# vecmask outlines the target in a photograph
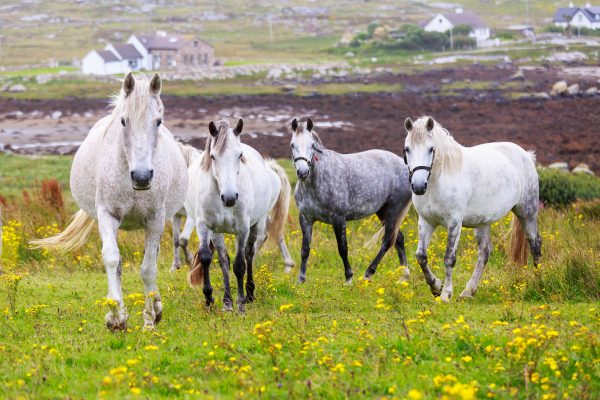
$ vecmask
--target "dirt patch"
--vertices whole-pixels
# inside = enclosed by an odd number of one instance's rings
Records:
[[[450,131],[460,143],[468,146],[493,141],[514,141],[529,150],[535,150],[539,161],[544,164],[566,160],[572,167],[581,162],[588,163],[595,172],[600,172],[600,143],[598,129],[600,125],[600,97],[584,97],[513,100],[511,94],[501,89],[515,72],[514,68],[501,66],[495,67],[472,66],[464,69],[442,69],[411,75],[388,75],[364,81],[400,84],[406,89],[401,93],[350,94],[339,96],[318,95],[302,97],[292,95],[234,96],[219,98],[191,98],[165,97],[165,122],[177,137],[199,147],[203,145],[208,122],[218,113],[245,120],[245,135],[243,140],[266,155],[274,157],[289,157],[289,121],[293,116],[313,118],[326,146],[341,152],[353,152],[380,147],[400,154],[405,136],[403,121],[408,116],[432,115]],[[66,99],[58,101],[23,101],[0,99],[0,142],[20,153],[51,152],[72,153],[96,120],[107,113],[107,101],[83,99]],[[557,77],[557,71],[543,69],[525,72],[529,92],[548,90]],[[439,89],[449,82],[465,82],[465,89],[453,96],[442,96]],[[482,81],[493,81],[496,87],[482,90],[469,89]],[[582,80],[580,84],[586,87],[593,83]]]

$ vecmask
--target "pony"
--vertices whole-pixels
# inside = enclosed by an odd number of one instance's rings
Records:
[[[239,312],[244,312],[246,303],[254,300],[253,258],[257,250],[264,241],[266,234],[273,238],[282,238],[285,223],[288,214],[291,189],[288,178],[282,168],[275,161],[267,161],[253,148],[241,142],[240,137],[244,122],[240,119],[235,127],[231,127],[227,119],[222,118],[216,122],[211,121],[209,125],[209,136],[201,159],[197,165],[192,165],[193,175],[191,185],[195,202],[196,229],[200,239],[200,246],[188,275],[188,280],[192,286],[202,285],[207,307],[214,303],[209,274],[209,269],[214,248],[219,250],[219,259],[224,281],[224,311],[233,310],[229,279],[229,258],[221,256],[224,246],[223,233],[235,234],[237,250],[233,266],[238,291],[237,302]],[[248,275],[244,294],[244,277],[246,270]],[[268,218],[271,211],[272,218]]]
[[[194,184],[196,171],[199,170],[203,152],[189,145],[178,143],[188,166],[188,174],[189,182],[188,189],[184,206],[172,219],[173,230],[174,258],[170,272],[175,272],[181,268],[181,262],[179,250],[180,246],[183,251],[186,262],[191,265],[193,259],[187,248],[191,234],[195,228],[195,201],[196,193]],[[290,255],[285,242],[283,229],[279,229],[277,240],[282,257],[284,261],[285,268],[285,272],[290,273],[295,264]],[[222,248],[216,249],[226,252],[220,255],[221,260],[227,258],[226,249]],[[186,217],[183,231],[181,231],[181,219]],[[263,244],[258,244],[257,251],[261,246]]]
[[[185,160],[172,135],[163,123],[164,108],[160,98],[162,83],[158,73],[149,81],[145,76],[137,79],[130,72],[125,78],[120,92],[112,99],[112,112],[94,125],[74,157],[70,177],[70,187],[74,200],[80,208],[67,228],[54,237],[32,241],[33,247],[53,248],[64,251],[74,250],[85,243],[96,222],[102,242],[102,258],[108,278],[108,297],[111,308],[105,318],[107,327],[112,330],[126,330],[128,315],[124,304],[121,282],[122,266],[117,240],[118,229],[129,230],[145,229],[144,255],[141,267],[141,278],[144,284],[145,304],[143,312],[144,328],[151,329],[162,319],[162,304],[156,281],[159,246],[166,219],[170,218],[182,207],[187,189],[188,179]]]
[[[353,273],[348,258],[348,249],[346,237],[346,222],[364,218],[375,214],[383,224],[384,233],[380,249],[376,256],[365,271],[364,278],[369,279],[374,274],[379,263],[392,244],[395,246],[401,266],[404,266],[404,279],[409,275],[404,245],[404,237],[399,228],[411,204],[411,192],[408,182],[408,169],[397,155],[384,150],[372,150],[351,154],[341,154],[325,148],[310,119],[301,124],[295,117],[291,124],[292,131],[291,146],[293,160],[298,178],[294,195],[300,213],[299,217],[302,233],[301,267],[298,279],[299,283],[305,282],[307,263],[310,251],[313,224],[316,220],[332,225],[336,237],[339,253],[344,265],[346,284],[352,284]]]
[[[416,255],[417,261],[433,294],[447,303],[453,295],[452,274],[456,259],[456,254],[462,227],[474,228],[478,249],[478,260],[475,270],[460,297],[465,298],[473,297],[475,293],[492,249],[490,234],[490,225],[507,215],[511,210],[514,214],[511,231],[510,258],[521,265],[527,264],[527,240],[536,266],[541,255],[541,241],[537,221],[539,201],[539,181],[535,165],[535,156],[514,143],[506,142],[487,143],[472,147],[464,147],[457,143],[447,130],[432,118],[425,116],[413,122],[409,117],[405,121],[405,128],[408,133],[404,148],[404,158],[409,170],[413,204],[419,216],[418,221],[419,240]],[[446,270],[444,283],[433,274],[428,265],[427,250],[433,232],[438,225],[446,226],[448,233],[444,262]]]

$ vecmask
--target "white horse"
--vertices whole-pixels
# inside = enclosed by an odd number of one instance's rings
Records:
[[[284,226],[288,214],[291,189],[288,179],[282,168],[273,161],[268,162],[253,148],[240,142],[239,136],[244,125],[241,119],[233,130],[226,119],[220,119],[217,123],[211,122],[209,126],[210,135],[207,139],[205,151],[200,162],[192,167],[195,172],[191,183],[195,192],[195,213],[197,230],[200,240],[200,247],[188,277],[191,285],[202,285],[207,305],[214,303],[209,275],[209,267],[212,259],[213,245],[218,249],[224,248],[223,233],[236,234],[237,251],[234,263],[234,272],[238,286],[238,311],[243,312],[247,301],[254,301],[253,260],[255,252],[265,240],[267,231],[272,238],[282,238]],[[229,279],[229,259],[222,258],[220,249],[219,258],[224,280],[224,311],[233,310]],[[246,287],[247,296],[244,295],[244,273],[248,272]],[[272,210],[272,217],[269,221],[269,214]],[[188,197],[186,210],[190,202]]]
[[[405,119],[405,127],[408,133],[404,146],[405,161],[409,168],[414,207],[418,213],[419,242],[416,258],[434,295],[441,295],[443,301],[448,302],[453,294],[452,283],[452,274],[462,226],[474,228],[478,246],[478,259],[476,268],[460,297],[472,297],[475,293],[491,250],[490,225],[512,211],[517,217],[513,219],[510,251],[512,260],[522,265],[527,264],[527,238],[536,266],[541,255],[541,240],[538,229],[539,184],[534,155],[511,142],[489,143],[471,147],[464,147],[457,143],[447,131],[430,117],[422,117],[413,123],[410,118]],[[447,246],[444,260],[446,271],[444,284],[432,273],[427,263],[427,251],[433,231],[440,224],[448,229]]]
[[[190,146],[179,143],[180,148],[188,166],[188,174],[189,182],[186,200],[182,209],[172,218],[173,230],[174,256],[171,272],[181,269],[181,262],[179,248],[183,250],[186,262],[191,265],[192,257],[187,248],[190,237],[195,227],[196,211],[196,194],[197,190],[195,185],[197,172],[201,170],[200,164],[202,159],[202,151]],[[295,264],[288,251],[285,241],[283,229],[278,232],[277,242],[285,265],[285,272],[290,273]],[[220,259],[227,260],[228,256],[224,247],[218,247],[218,252],[224,252],[219,254]],[[186,218],[183,231],[181,229],[181,218]],[[256,248],[257,252],[261,246],[261,242]]]
[[[106,316],[106,326],[113,330],[125,330],[128,316],[123,301],[121,282],[121,259],[117,242],[118,228],[126,230],[145,229],[144,257],[141,268],[141,277],[144,284],[146,301],[143,313],[145,328],[153,328],[162,318],[162,304],[156,281],[159,246],[166,219],[174,215],[182,206],[186,193],[188,180],[185,160],[170,132],[163,124],[163,106],[160,98],[161,80],[157,74],[149,82],[145,76],[136,80],[130,72],[124,80],[121,91],[114,99],[112,113],[95,124],[74,157],[70,179],[71,192],[80,209],[69,226],[57,236],[32,242],[38,247],[55,248],[65,251],[83,246],[97,219],[99,232],[102,240],[102,257],[108,277],[108,298],[116,303]]]

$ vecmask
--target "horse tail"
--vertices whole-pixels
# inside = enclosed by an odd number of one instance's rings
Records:
[[[528,245],[525,233],[521,223],[518,217],[514,214],[511,224],[511,235],[509,247],[509,252],[511,260],[516,264],[520,266],[523,266],[527,264],[528,256]]]
[[[198,250],[195,254],[192,261],[188,275],[188,282],[190,286],[200,286],[204,284],[204,268],[200,260],[200,251]]]
[[[288,216],[291,193],[291,186],[287,175],[281,166],[274,160],[269,160],[268,165],[278,176],[281,182],[281,188],[276,202],[272,210],[272,214],[267,226],[267,231],[268,237],[270,237],[277,242],[281,238],[283,238],[284,232],[284,227]]]
[[[412,203],[413,202],[409,199],[405,206],[399,214],[394,224],[394,228],[391,240],[391,246],[393,246],[397,238],[400,227],[408,212]],[[377,242],[378,242],[383,235],[385,230],[385,222],[383,222],[381,229],[377,232],[369,239],[365,243],[365,247],[372,247]]]
[[[66,252],[80,248],[85,244],[92,230],[95,225],[96,221],[84,211],[80,209],[73,217],[72,221],[65,230],[56,235],[47,238],[34,240],[30,241],[31,248],[36,249],[42,248],[47,249],[55,249],[64,252]]]

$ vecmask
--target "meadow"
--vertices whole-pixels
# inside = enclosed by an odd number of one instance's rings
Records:
[[[217,305],[207,310],[201,290],[189,288],[186,281],[187,268],[169,274],[172,257],[170,226],[165,230],[159,261],[159,284],[164,306],[163,319],[154,332],[142,331],[143,286],[139,276],[143,238],[141,233],[121,232],[119,239],[123,261],[123,288],[130,316],[128,332],[111,333],[104,327],[104,315],[110,306],[106,300],[106,280],[100,257],[100,240],[95,232],[84,248],[68,255],[28,249],[27,240],[52,234],[63,228],[76,208],[67,189],[71,158],[54,156],[30,158],[0,154],[0,200],[3,204],[3,249],[0,282],[0,398],[8,398],[268,398],[503,399],[597,399],[600,392],[600,354],[599,350],[600,306],[600,203],[581,202],[562,210],[541,209],[540,219],[544,248],[540,267],[510,265],[506,256],[510,216],[493,226],[494,249],[476,298],[443,304],[431,295],[414,257],[417,241],[416,215],[412,209],[403,225],[412,276],[406,283],[399,280],[401,274],[396,255],[389,252],[370,283],[358,279],[377,250],[362,244],[380,228],[374,218],[352,223],[348,227],[349,255],[356,277],[352,286],[343,286],[343,269],[330,226],[316,224],[306,284],[296,284],[297,266],[291,275],[283,273],[283,265],[276,247],[268,242],[256,259],[257,300],[248,306],[245,314],[221,312],[222,287],[219,268],[212,268]],[[460,293],[473,270],[477,252],[472,230],[463,230],[455,274],[455,292]],[[294,201],[286,234],[291,255],[299,264],[301,238]],[[445,232],[437,230],[429,250],[434,272],[442,276]],[[291,179],[296,181],[289,160],[282,161]]]

